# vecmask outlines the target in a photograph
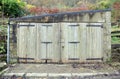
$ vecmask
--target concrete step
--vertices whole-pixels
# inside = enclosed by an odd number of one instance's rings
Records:
[[[120,79],[120,75],[108,75],[104,74],[100,75],[89,75],[83,76],[73,75],[71,76],[69,75],[70,76],[66,75],[65,77],[65,73],[63,77],[63,75],[53,76],[40,76],[42,77],[38,76],[40,77],[36,76],[29,76],[29,77],[24,74],[23,76],[15,76],[17,75],[9,76],[4,76],[0,78],[1,79]],[[36,73],[36,75],[37,75],[37,74]]]

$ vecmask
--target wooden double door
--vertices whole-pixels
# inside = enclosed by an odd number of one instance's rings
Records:
[[[17,46],[18,50],[17,53],[18,57],[29,59],[29,58],[33,58],[33,61],[36,62],[66,62],[64,63],[71,62],[76,62],[74,61],[80,62],[84,62],[88,59],[97,59],[95,60],[102,58],[102,39],[103,41],[102,34],[102,24],[98,23],[21,23],[18,25],[17,36],[18,40],[17,41]]]

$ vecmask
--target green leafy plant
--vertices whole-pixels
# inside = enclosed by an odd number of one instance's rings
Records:
[[[25,12],[24,7],[25,5],[23,4],[25,3],[19,0],[0,0],[0,3],[1,11],[3,11],[5,16],[10,17],[18,17],[23,16]]]
[[[6,43],[2,42],[0,44],[0,54],[5,53],[6,52],[5,48],[5,44]]]
[[[114,43],[120,43],[120,38],[118,37],[112,37],[112,41],[111,39],[112,43],[116,44]]]
[[[4,56],[6,53],[7,50],[6,45],[6,39],[7,31],[7,27],[5,26],[0,25],[0,55],[2,55],[4,55],[2,56],[0,57],[0,61],[6,61],[6,56]]]
[[[4,26],[0,25],[0,36],[5,36],[7,33],[7,26]]]

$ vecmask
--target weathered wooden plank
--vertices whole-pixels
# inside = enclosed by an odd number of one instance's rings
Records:
[[[102,31],[101,33],[102,29],[101,31],[102,28],[101,27],[97,27],[98,24],[98,26],[101,25],[102,27],[102,24],[98,23],[93,23],[89,26],[91,27],[87,27],[87,50],[88,56],[87,54],[88,57],[86,58],[102,58]],[[95,26],[96,24],[96,27],[92,27],[92,25]]]
[[[26,38],[27,30],[26,32],[27,27],[19,27],[19,47],[18,45],[19,49],[19,53],[18,56],[21,57],[26,57],[26,53],[27,51],[26,47],[27,43],[26,45],[27,41]],[[24,23],[19,23],[22,24],[26,24]]]
[[[61,59],[61,47],[60,49],[61,44],[60,41],[61,43],[60,37],[61,39],[60,30],[60,24],[58,23],[53,23],[53,28],[52,33],[53,39],[52,37],[53,41],[53,46],[52,44],[53,48],[52,50],[53,50],[52,54],[53,62],[59,62]]]
[[[39,62],[40,62],[41,52],[40,54],[41,50],[41,32],[40,34],[41,27],[40,29],[41,24],[40,23],[36,23],[36,27],[37,35],[36,33],[37,37],[37,41],[36,39],[37,43],[37,48],[36,61]]]
[[[36,42],[36,37],[37,39],[36,35],[36,24],[34,23],[30,23],[30,25],[35,25],[34,27],[28,27],[27,29],[27,33],[26,37],[27,41],[27,57],[30,58],[35,58],[36,56],[36,45],[37,47]]]
[[[68,33],[69,31],[67,25],[69,24],[61,23],[61,27],[60,25],[61,29],[61,40],[62,44],[61,42],[62,47],[60,48],[62,48],[61,52],[62,56],[61,54],[62,60],[63,62],[67,62],[68,54],[69,54],[68,49],[68,35],[69,37]]]
[[[86,45],[87,47],[86,43],[87,41],[86,32],[87,34],[86,29],[87,31],[86,27],[86,23],[78,23],[80,24],[79,28],[79,32],[77,32],[81,34],[78,36],[80,41],[80,45],[79,49],[80,53],[80,61],[82,62],[86,60],[87,54],[87,52]]]

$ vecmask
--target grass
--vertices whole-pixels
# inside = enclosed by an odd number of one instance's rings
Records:
[[[111,32],[112,31],[120,31],[120,27],[116,26],[112,26]]]
[[[116,37],[119,36],[120,36],[120,33],[112,33],[111,36],[112,36],[111,39],[111,43],[114,44],[120,44],[120,37]],[[120,31],[120,27],[116,26],[112,26],[112,32],[115,31],[113,32],[117,31]]]
[[[110,35],[115,36],[120,36],[120,30],[119,33],[113,33]],[[115,32],[116,32],[116,31],[115,30]]]
[[[111,39],[112,44],[120,44],[120,38],[118,37],[113,37],[111,38],[112,40]]]

